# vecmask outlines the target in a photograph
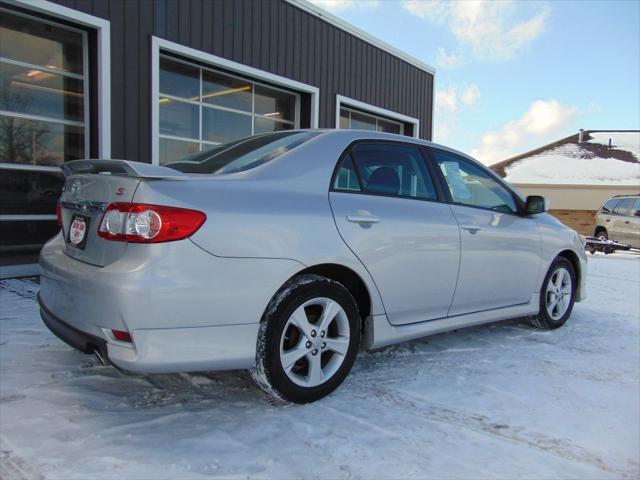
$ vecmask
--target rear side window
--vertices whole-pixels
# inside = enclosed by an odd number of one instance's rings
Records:
[[[436,200],[436,194],[433,182],[428,172],[425,161],[418,146],[387,143],[358,143],[351,150],[350,154],[344,158],[334,182],[334,190],[354,190],[374,194]]]
[[[351,155],[347,155],[343,160],[341,165],[337,172],[334,184],[334,189],[348,191],[361,191],[360,183]]]
[[[617,204],[620,202],[620,199],[610,199],[601,207],[601,211],[604,213],[612,213]]]
[[[625,198],[614,208],[613,213],[618,215],[622,215],[626,216],[631,214],[631,210],[634,203],[634,198]]]

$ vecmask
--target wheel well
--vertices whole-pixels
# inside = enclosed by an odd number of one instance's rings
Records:
[[[568,260],[572,264],[574,271],[576,275],[576,282],[579,289],[580,283],[582,273],[581,270],[580,261],[576,253],[570,250],[566,250],[559,253],[557,257],[562,257]]]
[[[325,277],[340,283],[351,292],[356,302],[362,319],[361,323],[364,328],[364,321],[369,315],[371,311],[371,299],[367,288],[364,282],[356,272],[347,267],[336,264],[320,264],[307,268],[297,274],[314,274]]]
[[[599,233],[604,232],[602,231],[606,232],[606,228],[601,226],[598,226],[595,228],[594,235],[595,236],[597,237]]]

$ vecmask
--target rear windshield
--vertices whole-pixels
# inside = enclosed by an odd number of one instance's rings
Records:
[[[281,132],[265,134],[246,138],[225,144],[219,145],[207,150],[164,165],[165,166],[186,173],[215,174],[229,174],[249,170],[277,158],[318,135],[321,132],[305,131],[294,131],[292,132]]]

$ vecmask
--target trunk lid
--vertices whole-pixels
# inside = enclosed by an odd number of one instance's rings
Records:
[[[131,202],[138,187],[143,179],[178,178],[185,175],[169,168],[121,160],[81,160],[66,163],[62,168],[65,175],[65,183],[60,201],[62,221],[62,231],[65,241],[65,253],[74,259],[97,266],[105,266],[111,264],[123,255],[127,247],[127,242],[105,240],[97,235],[104,212],[111,202]],[[69,238],[73,223],[73,238]]]

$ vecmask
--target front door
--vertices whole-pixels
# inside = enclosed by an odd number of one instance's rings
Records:
[[[380,292],[390,323],[398,325],[446,317],[455,290],[460,254],[460,238],[458,225],[448,204],[439,201],[432,176],[419,146],[401,143],[362,142],[355,145],[343,157],[333,182],[330,201],[337,227],[343,239],[368,270]]]
[[[534,218],[519,215],[514,195],[488,171],[474,162],[446,151],[430,148],[434,160],[440,169],[450,192],[453,212],[460,226],[461,244],[461,260],[457,288],[448,316],[453,316],[528,303],[535,292],[540,265],[541,239],[537,224]]]

